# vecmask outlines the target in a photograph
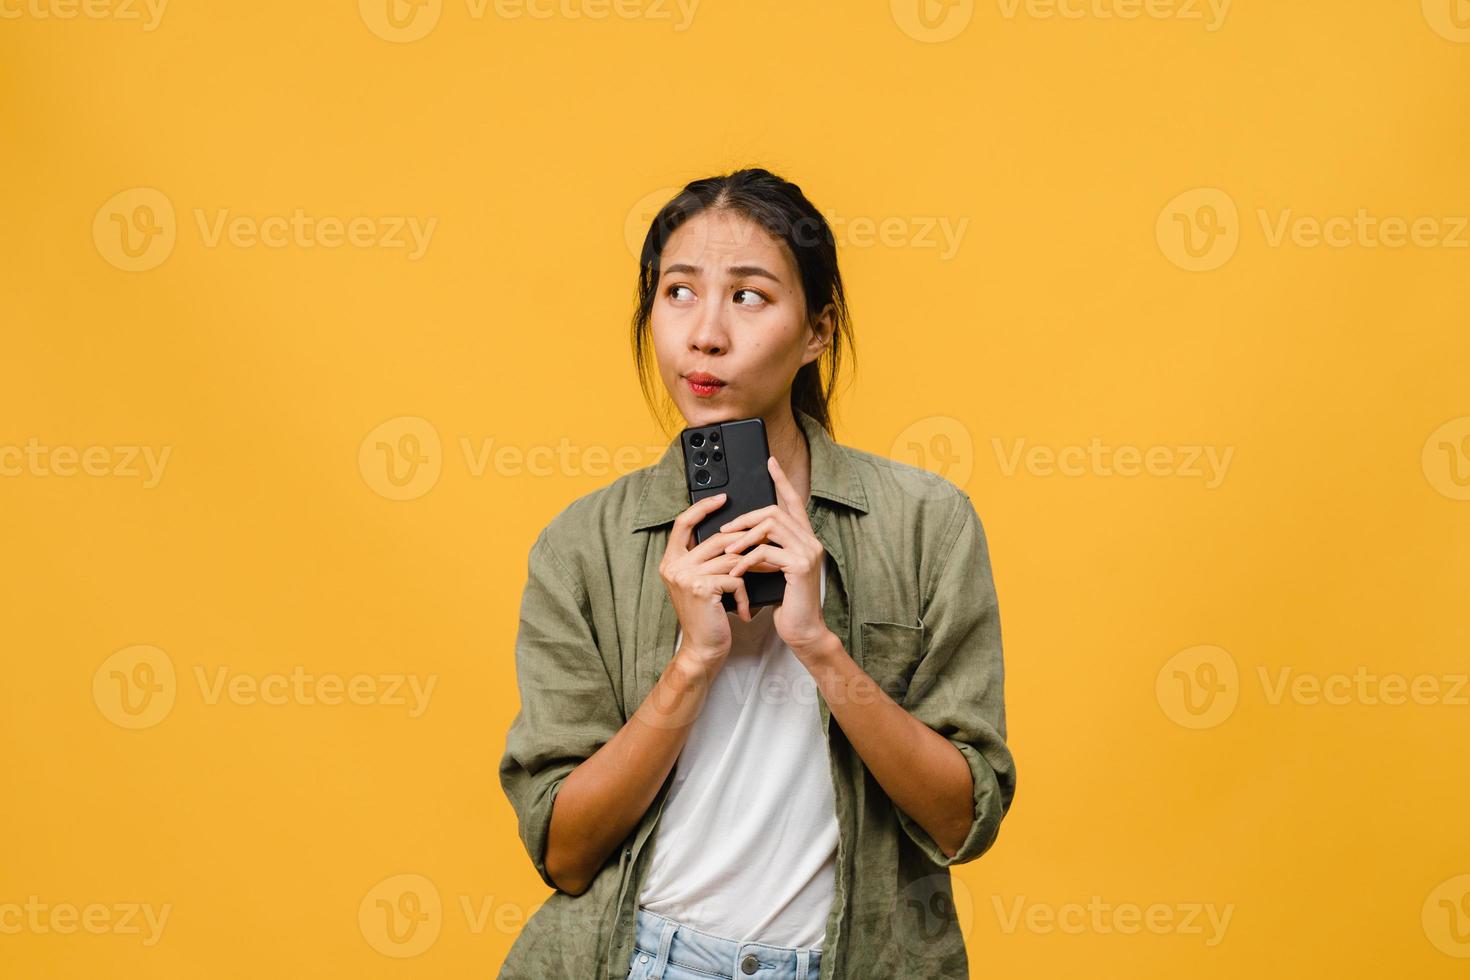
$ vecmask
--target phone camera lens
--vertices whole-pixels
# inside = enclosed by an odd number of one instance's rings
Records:
[[[695,481],[698,485],[703,486],[707,485],[711,479],[709,472],[703,469],[698,469],[695,474]]]
[[[710,441],[714,443],[719,443],[719,430],[715,430],[711,432]]]
[[[703,466],[707,463],[708,459],[706,455],[703,451],[695,452],[694,459],[695,466]]]
[[[695,432],[690,436],[690,444],[695,447],[703,446],[704,442],[704,436],[700,433]]]
[[[719,462],[722,458],[722,452],[719,450],[714,450],[712,454],[711,459],[715,462]]]

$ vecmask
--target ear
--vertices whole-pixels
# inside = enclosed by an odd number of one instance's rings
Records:
[[[831,342],[836,325],[835,305],[829,303],[822,311],[809,321],[809,333],[806,353],[811,356],[804,359],[804,363],[808,363],[819,358]]]

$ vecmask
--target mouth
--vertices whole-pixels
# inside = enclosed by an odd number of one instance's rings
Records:
[[[725,387],[726,382],[712,375],[702,372],[694,372],[684,376],[691,391],[698,396],[703,397],[713,396]]]

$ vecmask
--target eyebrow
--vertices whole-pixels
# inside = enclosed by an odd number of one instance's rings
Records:
[[[779,277],[760,266],[744,265],[728,267],[727,272],[733,277],[764,277],[778,283],[782,282]],[[701,275],[703,270],[697,266],[686,263],[676,263],[663,270],[663,274],[686,273]]]

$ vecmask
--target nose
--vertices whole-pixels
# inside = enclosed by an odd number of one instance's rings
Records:
[[[725,320],[725,310],[721,299],[717,296],[702,302],[691,331],[689,342],[691,349],[710,355],[728,352],[729,340],[728,328]]]

